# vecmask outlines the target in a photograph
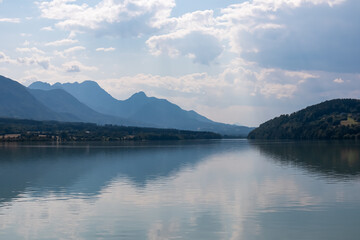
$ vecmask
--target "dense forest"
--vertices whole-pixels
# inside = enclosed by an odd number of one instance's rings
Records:
[[[80,141],[126,141],[149,140],[174,140],[197,139],[217,139],[221,138],[221,135],[209,132],[186,131],[182,130],[170,129],[145,128],[135,127],[128,127],[113,125],[106,125],[102,126],[90,123],[80,123],[48,121],[23,120],[19,119],[0,118],[0,142],[9,141],[55,141],[59,142]]]
[[[266,122],[262,124],[251,132],[248,136],[249,139],[360,139],[360,100],[354,99],[335,99],[311,106],[289,115],[282,115]]]

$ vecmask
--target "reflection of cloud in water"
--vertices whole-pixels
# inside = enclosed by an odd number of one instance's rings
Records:
[[[22,198],[12,200],[11,205],[5,208],[0,208],[0,234],[9,231],[14,225],[19,235],[34,239],[49,238],[59,236],[68,239],[114,238],[119,239],[168,239],[178,237],[184,239],[279,239],[287,235],[292,239],[302,239],[312,233],[319,239],[334,239],[339,228],[329,228],[327,232],[318,233],[316,228],[320,220],[327,227],[331,224],[336,224],[352,233],[360,230],[343,225],[341,218],[326,219],[337,214],[342,217],[352,204],[359,208],[359,182],[342,182],[330,184],[326,181],[314,177],[305,173],[307,169],[274,164],[258,147],[253,147],[244,142],[229,142],[224,144],[190,146],[175,148],[137,149],[133,151],[117,150],[112,151],[102,150],[96,151],[90,150],[86,161],[79,160],[83,168],[75,168],[80,174],[72,178],[72,184],[63,185],[64,191],[49,191],[38,196],[24,190]],[[155,163],[152,170],[147,170],[145,176],[137,177],[135,165],[147,161]],[[95,189],[93,196],[74,198],[75,190]],[[42,168],[55,170],[57,161],[73,162],[76,158],[52,159],[54,168]],[[358,217],[350,213],[348,221],[358,222]],[[127,164],[117,162],[126,162],[124,156],[132,156]],[[103,177],[102,172],[110,172],[107,178]],[[102,187],[86,188],[87,184]],[[174,162],[170,161],[172,155],[177,155]],[[307,233],[306,226],[312,231]],[[139,169],[139,176],[144,172]]]
[[[192,166],[214,152],[219,150],[216,143],[207,141],[192,145],[171,143],[166,145],[142,144],[126,146],[94,147],[81,146],[77,147],[21,146],[12,145],[0,149],[1,160],[0,165],[0,201],[7,201],[27,190],[38,195],[45,194],[49,192],[62,193],[66,195],[84,197],[98,194],[110,181],[118,176],[126,177],[134,184],[139,187],[145,187],[148,181],[167,176],[173,175],[183,167]],[[204,144],[208,147],[209,151],[203,151],[199,146]]]

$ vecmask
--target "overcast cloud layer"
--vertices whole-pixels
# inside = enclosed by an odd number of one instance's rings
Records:
[[[148,95],[168,99],[186,109],[193,109],[213,120],[254,126],[280,114],[293,112],[303,107],[333,98],[360,98],[360,0],[239,0],[220,1],[130,0],[93,0],[89,1],[71,0],[38,1],[18,0],[0,0],[0,29],[3,34],[0,46],[0,74],[13,78],[27,85],[34,81],[67,82],[94,80],[118,99],[125,99],[135,92],[144,90]]]

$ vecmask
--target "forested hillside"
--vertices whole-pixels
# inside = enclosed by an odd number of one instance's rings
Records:
[[[311,106],[289,115],[282,115],[266,122],[262,124],[248,135],[248,138],[253,139],[360,139],[360,100],[354,99],[335,99]]]

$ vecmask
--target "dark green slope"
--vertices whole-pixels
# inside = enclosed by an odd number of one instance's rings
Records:
[[[282,115],[266,122],[262,124],[248,135],[248,138],[253,139],[360,139],[360,100],[356,99],[334,99],[315,105],[306,108],[290,115]]]
[[[17,82],[5,77],[0,76],[0,117],[22,118],[40,120],[70,120],[71,117],[55,113],[38,101],[28,92],[27,88]]]

